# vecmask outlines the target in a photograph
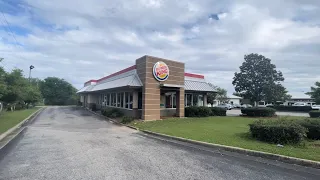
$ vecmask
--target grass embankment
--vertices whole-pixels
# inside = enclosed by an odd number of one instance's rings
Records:
[[[9,129],[16,125],[22,121],[33,113],[39,109],[39,107],[36,107],[34,108],[22,110],[19,110],[11,112],[11,111],[2,112],[0,115],[0,134],[4,133],[5,132]]]
[[[255,120],[254,118],[238,117],[209,117],[205,118],[199,118],[169,119],[158,121],[149,121],[134,123],[130,124],[140,129],[161,133],[174,136],[201,141],[212,143],[225,145],[260,151],[306,159],[320,161],[320,141],[310,141],[308,140],[304,141],[302,145],[284,145],[284,147],[278,147],[274,144],[265,143],[251,138],[248,125]],[[296,117],[287,117],[290,118],[298,118]]]

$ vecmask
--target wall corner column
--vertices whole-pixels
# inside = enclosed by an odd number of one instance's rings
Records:
[[[180,88],[177,92],[176,97],[176,116],[179,117],[184,117],[185,115],[185,99],[184,101],[185,93],[184,88]]]

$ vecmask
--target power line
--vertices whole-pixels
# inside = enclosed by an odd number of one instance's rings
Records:
[[[19,44],[13,32],[10,27],[10,25],[5,16],[2,10],[1,13],[7,25],[9,30],[17,45],[19,45]]]
[[[11,29],[9,22],[7,20],[5,15],[1,9],[0,11],[1,13],[3,18],[2,18],[4,21],[2,21],[2,23],[4,27],[5,30],[9,36],[12,36],[15,42],[14,44],[13,42],[14,46],[18,49],[21,48],[20,45],[17,40],[15,36],[15,35]],[[21,58],[22,59],[24,59],[27,60],[18,53],[15,54]],[[10,50],[12,54],[14,54],[11,48]],[[6,25],[4,23],[4,22],[7,24],[7,28]],[[2,63],[5,65],[3,62]],[[10,34],[9,32],[10,30]]]

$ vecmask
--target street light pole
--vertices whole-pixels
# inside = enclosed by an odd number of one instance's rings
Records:
[[[31,75],[31,70],[35,68],[33,65],[30,65],[29,70],[30,68],[29,73],[29,81],[30,83]]]

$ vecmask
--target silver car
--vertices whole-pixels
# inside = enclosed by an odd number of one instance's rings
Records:
[[[252,107],[252,105],[248,104],[243,104],[242,106],[241,104],[241,109],[246,108]]]
[[[312,108],[312,110],[320,110],[320,105],[313,105]]]
[[[216,107],[222,108],[227,110],[231,110],[232,109],[232,105],[230,104],[221,104]]]

